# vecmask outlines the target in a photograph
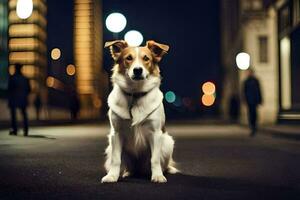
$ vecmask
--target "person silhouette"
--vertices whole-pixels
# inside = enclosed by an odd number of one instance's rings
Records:
[[[15,73],[9,77],[8,90],[8,106],[10,110],[11,118],[11,129],[9,133],[11,135],[17,135],[17,124],[16,113],[17,109],[20,109],[23,117],[23,124],[24,136],[28,136],[28,120],[27,113],[26,109],[28,105],[28,96],[30,92],[31,88],[30,87],[29,80],[22,74],[21,70],[23,66],[21,64],[17,63],[16,65],[15,63]]]
[[[80,101],[78,97],[78,95],[75,90],[72,90],[70,95],[69,98],[69,105],[71,117],[71,120],[77,120],[78,116],[78,112],[80,111]]]
[[[258,79],[256,78],[253,70],[252,69],[248,69],[250,70],[247,70],[247,77],[245,81],[244,80],[244,85],[243,90],[244,88],[244,95],[248,109],[248,116],[249,126],[251,130],[250,136],[255,136],[257,129],[257,124],[256,126],[257,118],[257,106],[261,104],[262,104],[262,98],[260,86]]]
[[[34,105],[36,113],[36,120],[39,121],[40,119],[40,112],[42,104],[41,97],[39,93],[37,93],[35,98],[34,101]]]

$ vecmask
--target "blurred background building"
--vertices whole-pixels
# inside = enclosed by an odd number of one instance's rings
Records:
[[[260,81],[264,100],[263,105],[260,110],[260,123],[265,124],[270,124],[283,121],[300,120],[299,104],[300,100],[300,93],[296,91],[300,83],[296,77],[300,77],[299,62],[300,57],[296,55],[297,50],[299,53],[299,40],[300,36],[299,27],[299,0],[273,0],[230,0],[226,1],[221,1],[221,11],[222,63],[224,72],[223,77],[222,109],[223,117],[228,118],[230,98],[234,95],[238,95],[243,102],[242,89],[242,82],[245,78],[245,72],[236,68],[236,55],[240,52],[245,52],[249,54],[251,58],[251,62],[250,67],[255,71],[257,76]],[[245,106],[242,103],[240,115],[240,121],[245,124],[247,115]]]
[[[46,94],[45,81],[47,65],[47,57],[46,59],[47,51],[46,43],[47,35],[46,31],[47,23],[46,18],[47,8],[44,0],[33,0],[33,8],[30,17],[22,19],[18,16],[16,11],[17,4],[17,0],[2,1],[1,2],[1,14],[2,19],[1,24],[1,35],[3,35],[1,45],[4,55],[1,55],[1,70],[3,70],[2,78],[5,77],[5,80],[1,80],[1,89],[7,90],[8,72],[11,76],[15,73],[14,64],[19,63],[23,65],[22,71],[24,75],[30,79],[30,84],[32,89],[31,100],[37,94],[41,94],[45,102],[46,100]],[[1,101],[1,110],[4,110],[5,116],[9,116],[5,110],[6,102]],[[6,52],[8,52],[8,57],[5,57]],[[4,19],[7,18],[7,21]]]
[[[41,118],[45,120],[52,119],[69,119],[72,106],[77,105],[80,110],[79,118],[98,118],[104,115],[102,111],[107,92],[108,80],[107,76],[102,67],[103,63],[102,48],[103,50],[102,6],[100,0],[85,0],[69,1],[23,0],[0,0],[0,41],[1,45],[0,58],[0,109],[2,114],[0,120],[8,120],[10,116],[8,111],[6,99],[8,78],[10,74],[14,74],[14,64],[19,63],[23,64],[23,74],[30,79],[32,90],[30,95],[29,118],[34,120],[35,116],[34,107],[35,98],[39,95],[42,101],[42,109]],[[21,9],[30,8],[30,3],[32,3],[32,13],[26,18],[21,18],[17,13],[18,3],[22,4]],[[74,104],[74,98],[78,95],[80,102]]]
[[[98,116],[102,111],[103,106],[106,102],[104,98],[108,91],[108,77],[104,70],[102,65],[103,61],[103,31],[102,8],[101,0],[75,0],[74,13],[74,55],[76,70],[76,86],[82,107],[81,114],[83,117]]]

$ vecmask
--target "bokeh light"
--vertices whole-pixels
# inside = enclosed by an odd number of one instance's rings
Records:
[[[168,103],[172,103],[175,102],[176,98],[176,96],[174,92],[173,91],[169,91],[165,93],[165,98]]]
[[[132,31],[128,31],[125,35],[124,38],[126,42],[127,42],[129,46],[139,46],[141,45],[143,41],[143,37],[141,33],[140,32],[135,30],[130,30]]]
[[[61,52],[59,48],[54,48],[53,50],[52,48],[51,54],[51,58],[54,60],[58,60],[61,56]]]
[[[32,0],[19,0],[17,1],[16,10],[17,16],[22,19],[26,19],[30,17],[32,13],[33,9],[33,4]]]
[[[76,71],[75,66],[73,64],[69,64],[66,69],[66,73],[70,76],[71,76],[75,75]]]
[[[46,81],[46,85],[49,87],[54,87],[55,80],[54,77],[48,76],[50,77],[47,77]]]
[[[192,100],[190,98],[186,97],[185,96],[182,100],[183,105],[187,107],[191,107],[192,105]]]
[[[16,70],[15,71],[15,67],[16,66],[12,65],[10,67],[9,65],[8,71],[11,76],[14,75]]]
[[[244,52],[239,53],[236,57],[236,63],[239,69],[243,70],[247,70],[249,68],[250,64],[250,55]]]
[[[202,104],[205,106],[212,106],[214,104],[215,100],[215,99],[214,95],[205,94],[203,95],[201,101],[202,99]]]
[[[178,96],[176,96],[175,101],[173,103],[174,106],[179,107],[182,105],[182,101],[180,97]]]
[[[118,33],[122,31],[125,27],[127,23],[127,21],[124,15],[120,13],[111,13],[106,19],[106,26],[108,30],[114,33]]]
[[[97,98],[94,98],[93,103],[94,107],[99,109],[100,108],[102,107],[102,103],[101,99]]]
[[[207,81],[209,82],[205,82],[202,86],[202,90],[204,94],[210,95],[215,93],[216,89],[215,84],[211,82]]]

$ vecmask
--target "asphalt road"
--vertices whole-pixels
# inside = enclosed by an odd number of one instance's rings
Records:
[[[6,131],[0,131],[0,199],[120,199],[253,199],[300,199],[300,141],[277,138],[262,134],[254,138],[249,138],[247,130],[237,126],[211,125],[194,125],[173,125],[168,128],[169,133],[175,137],[176,147],[174,154],[175,159],[178,163],[182,173],[174,175],[167,175],[168,182],[164,184],[155,184],[150,182],[149,177],[121,179],[117,184],[101,184],[100,180],[104,173],[103,163],[104,159],[103,152],[107,143],[105,135],[109,132],[107,126],[86,125],[50,127],[36,127],[31,129],[30,137],[16,136],[9,136]]]

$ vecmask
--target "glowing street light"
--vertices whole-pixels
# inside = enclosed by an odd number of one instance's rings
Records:
[[[203,105],[208,107],[213,105],[215,101],[215,99],[214,95],[212,95],[204,94],[201,99],[202,101],[202,103]]]
[[[75,66],[73,64],[69,64],[66,69],[66,73],[70,76],[71,76],[75,75],[76,71]]]
[[[213,105],[215,101],[216,89],[216,87],[214,83],[209,81],[205,82],[202,86],[202,90],[204,94],[201,99],[203,105],[208,107]]]
[[[202,90],[204,94],[206,94],[210,95],[215,93],[216,89],[215,84],[211,82],[207,81],[209,82],[205,82],[202,86]]]
[[[32,13],[33,9],[33,4],[32,0],[19,0],[17,1],[16,12],[18,17],[22,19],[26,19],[30,17]]]
[[[249,68],[250,64],[250,55],[244,52],[239,53],[236,57],[236,63],[239,69],[243,70],[247,70]]]
[[[120,13],[111,13],[106,19],[106,26],[108,30],[114,33],[118,33],[122,31],[125,27],[127,23],[127,21],[124,15]]]
[[[52,48],[51,54],[51,58],[54,60],[58,60],[61,56],[61,52],[59,48],[54,48],[53,50]]]
[[[143,41],[143,37],[141,33],[139,31],[133,30],[131,30],[127,32],[124,37],[125,41],[127,42],[129,46],[140,46]]]

